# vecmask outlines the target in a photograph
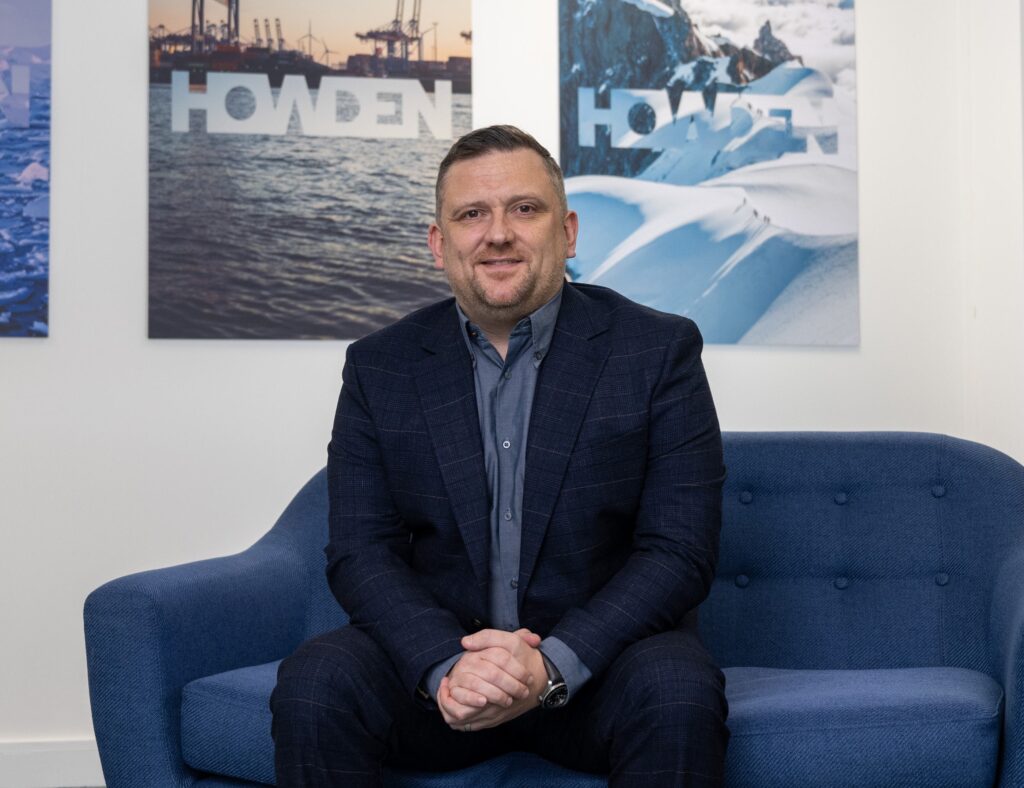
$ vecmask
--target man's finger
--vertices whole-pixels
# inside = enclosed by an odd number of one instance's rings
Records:
[[[488,702],[503,706],[508,706],[513,698],[523,697],[529,687],[513,675],[510,669],[520,673],[525,671],[503,650],[495,649],[496,653],[487,658],[487,652],[465,654],[456,664],[449,675],[450,687],[459,687],[483,695]]]
[[[466,655],[458,662],[449,675],[449,689],[455,699],[464,705],[482,707],[490,703],[501,705],[508,705],[509,696],[500,685],[509,682],[510,678],[495,667],[486,663],[472,655]]]
[[[535,648],[539,646],[542,640],[540,636],[526,628],[522,628],[513,633],[518,636],[525,642],[532,647]]]
[[[442,679],[437,696],[438,706],[446,723],[453,727],[457,728],[480,713],[480,709],[465,705],[460,703],[452,696],[447,677]]]
[[[493,700],[486,694],[457,684],[450,687],[450,691],[451,697],[461,704],[465,706],[481,709],[491,703],[502,706],[506,706],[511,705],[512,699],[508,695],[501,693]]]
[[[510,680],[503,680],[497,682],[506,693],[515,697],[524,697],[529,691],[529,687],[533,679],[529,671],[519,660],[512,656],[505,649],[497,648],[490,648],[480,652],[475,652],[479,657],[481,661],[485,661],[491,664],[508,676]]]
[[[464,649],[470,651],[480,651],[487,648],[497,647],[504,648],[510,652],[514,652],[515,648],[523,642],[516,633],[492,629],[485,629],[470,635],[463,637],[461,643]]]

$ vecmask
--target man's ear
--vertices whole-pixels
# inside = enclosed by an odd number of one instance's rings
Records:
[[[440,228],[436,223],[431,223],[428,233],[428,245],[433,255],[436,269],[444,269],[443,251],[444,241],[442,232]]]
[[[579,225],[579,219],[578,214],[574,211],[568,211],[563,221],[563,225],[566,236],[567,247],[566,258],[572,258],[576,256],[576,243],[578,235]]]

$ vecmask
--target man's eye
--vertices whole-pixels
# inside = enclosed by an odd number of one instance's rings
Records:
[[[472,219],[479,218],[480,214],[479,210],[475,209],[470,209],[463,213],[463,218]]]
[[[526,204],[517,207],[517,212],[522,214],[526,214],[533,213],[535,210],[534,206]]]

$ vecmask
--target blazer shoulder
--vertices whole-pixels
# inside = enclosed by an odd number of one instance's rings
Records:
[[[606,287],[588,284],[574,283],[570,286],[595,308],[606,314],[609,327],[614,337],[623,338],[663,336],[667,338],[673,337],[684,339],[691,337],[702,342],[701,334],[695,322],[684,316],[663,312],[638,303]]]
[[[391,324],[353,342],[350,346],[348,352],[349,357],[359,360],[380,355],[388,356],[403,360],[408,360],[422,355],[422,342],[429,333],[435,330],[438,322],[453,312],[454,298],[450,297],[417,310]]]

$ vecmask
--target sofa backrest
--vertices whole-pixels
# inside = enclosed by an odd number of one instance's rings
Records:
[[[262,541],[278,540],[287,543],[289,550],[299,555],[298,564],[304,572],[308,598],[306,609],[306,619],[303,623],[301,641],[346,624],[349,618],[335,600],[326,580],[326,556],[324,551],[328,538],[328,507],[326,467],[315,474],[296,495],[281,515],[271,531],[264,536]]]
[[[910,433],[732,433],[724,436],[728,476],[723,495],[723,528],[719,565],[711,594],[700,610],[701,634],[720,664],[796,668],[846,668],[956,666],[989,672],[987,635],[990,597],[998,568],[1008,552],[1024,545],[1024,467],[1004,455],[983,445],[937,435]]]
[[[741,665],[801,668],[842,668],[952,666],[988,671],[986,634],[992,585],[1002,559],[1013,549],[1024,549],[1024,467],[989,447],[943,436],[913,433],[725,433],[724,438],[728,476],[723,493],[723,527],[719,566],[711,594],[700,610],[701,632],[722,666]],[[287,539],[302,557],[309,593],[305,637],[342,625],[347,620],[328,589],[324,574],[327,527],[326,475],[322,470],[302,489],[265,539]]]

